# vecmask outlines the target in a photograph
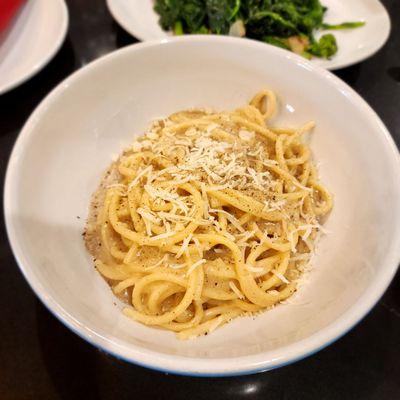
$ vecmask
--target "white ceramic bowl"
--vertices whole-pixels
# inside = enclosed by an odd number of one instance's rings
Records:
[[[248,40],[219,37],[192,36],[135,45],[122,49],[96,61],[77,72],[60,84],[40,105],[23,128],[11,156],[5,183],[5,216],[10,241],[21,270],[37,295],[56,316],[75,332],[96,346],[119,357],[144,366],[176,373],[200,375],[229,375],[250,373],[282,366],[315,352],[341,336],[359,321],[374,305],[386,289],[396,270],[400,254],[400,164],[398,151],[385,127],[369,106],[351,89],[332,74],[291,53]],[[154,119],[187,107],[206,106],[228,109],[242,105],[257,91],[266,87],[275,90],[281,100],[281,114],[275,122],[280,125],[297,124],[313,119],[317,125],[311,144],[323,180],[335,196],[335,206],[327,224],[330,233],[321,240],[309,283],[300,290],[295,299],[297,305],[282,305],[256,318],[239,318],[210,335],[186,342],[178,341],[172,333],[143,326],[124,317],[108,286],[94,269],[81,237],[90,198],[110,160]]]
[[[68,29],[68,23],[69,19],[67,6],[64,0],[35,0],[26,2],[21,8],[6,31],[0,35],[0,95],[12,89],[26,81],[41,70],[55,55],[63,43]]]

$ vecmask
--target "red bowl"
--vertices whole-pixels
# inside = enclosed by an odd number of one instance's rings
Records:
[[[0,0],[0,33],[6,29],[10,23],[20,7],[24,4],[26,0]]]

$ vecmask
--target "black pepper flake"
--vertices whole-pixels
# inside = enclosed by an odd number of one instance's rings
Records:
[[[80,216],[77,216],[77,219],[80,219]]]

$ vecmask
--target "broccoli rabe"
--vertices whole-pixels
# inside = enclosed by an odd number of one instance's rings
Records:
[[[336,53],[338,49],[335,37],[331,34],[324,34],[321,38],[310,45],[306,51],[311,54],[318,57],[325,58],[330,58]]]
[[[334,25],[322,23],[326,9],[318,0],[156,0],[154,9],[160,15],[159,22],[162,28],[166,30],[172,30],[176,35],[194,33],[230,34],[237,36],[245,36],[293,51],[308,58],[312,56],[324,58],[330,58],[336,53],[338,48],[335,38],[332,34],[323,35],[319,40],[315,39],[314,34],[317,30],[327,29],[332,30],[357,28],[363,26],[365,22],[346,22]]]

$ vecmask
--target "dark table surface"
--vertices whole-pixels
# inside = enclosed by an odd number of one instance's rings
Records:
[[[0,222],[0,400],[36,399],[119,399],[149,398],[154,399],[242,399],[358,399],[400,399],[400,276],[399,272],[381,300],[365,319],[347,335],[332,345],[311,357],[280,369],[251,376],[213,379],[172,376],[125,363],[99,351],[75,335],[54,318],[36,298],[19,271],[7,241],[2,212]],[[0,181],[2,186],[7,162],[12,146],[28,116],[49,91],[64,78],[92,60],[123,46],[131,44],[136,41],[114,23],[103,0],[68,0],[70,26],[66,41],[57,55],[44,70],[22,86],[0,97]],[[381,117],[400,147],[400,0],[383,0],[391,16],[392,30],[389,42],[374,56],[360,64],[335,72],[366,99]]]

